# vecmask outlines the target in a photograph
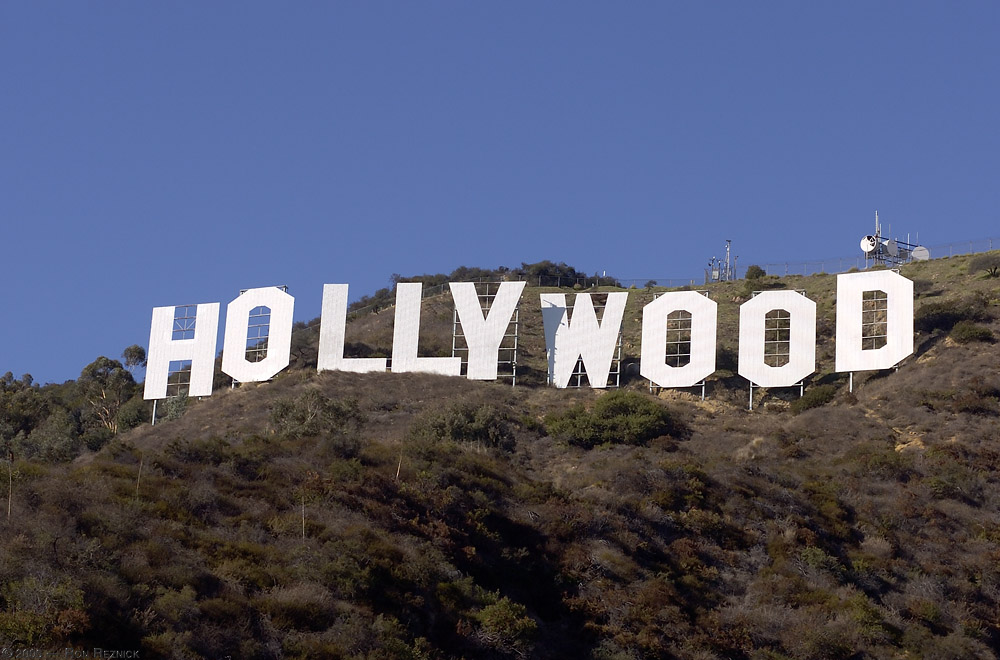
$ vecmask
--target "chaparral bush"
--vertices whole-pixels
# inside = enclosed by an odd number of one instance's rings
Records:
[[[991,342],[995,339],[993,331],[985,326],[966,320],[957,322],[949,334],[951,338],[960,343],[965,344],[973,342]]]
[[[819,407],[832,401],[837,391],[837,386],[828,384],[808,388],[802,396],[791,404],[790,408],[793,413],[797,414],[811,408]]]
[[[935,330],[951,330],[961,321],[984,321],[990,318],[987,308],[989,301],[987,297],[981,294],[974,294],[957,301],[935,302],[926,304],[918,308],[914,314],[914,327],[917,331],[928,332]]]
[[[656,438],[666,436],[679,437],[685,435],[686,427],[668,408],[650,398],[637,393],[619,390],[601,396],[589,411],[582,403],[572,407],[561,414],[550,415],[546,420],[546,427],[552,436],[571,444],[587,448],[603,444],[644,445]]]
[[[412,437],[428,440],[448,440],[460,443],[469,443],[512,452],[516,443],[515,433],[516,423],[506,408],[490,403],[478,403],[470,401],[460,401],[442,410],[433,410],[418,419],[411,430]]]

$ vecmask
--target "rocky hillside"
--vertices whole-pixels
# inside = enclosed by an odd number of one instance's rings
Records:
[[[15,459],[9,474],[11,505],[0,541],[0,641],[5,648],[137,650],[146,658],[889,658],[993,658],[1000,652],[1000,430],[1000,353],[991,336],[999,330],[997,281],[956,258],[909,265],[902,273],[916,282],[916,352],[896,370],[858,375],[853,394],[833,368],[834,276],[774,278],[709,286],[720,305],[719,371],[709,380],[707,401],[681,390],[651,395],[645,382],[627,367],[622,392],[546,389],[538,289],[527,289],[521,305],[522,347],[518,387],[417,374],[315,374],[315,324],[297,329],[291,368],[269,383],[220,390],[173,419],[119,433],[109,444],[70,463]],[[819,305],[818,368],[801,400],[797,390],[761,391],[754,412],[747,411],[747,382],[734,375],[738,303],[756,288],[802,289]],[[391,345],[391,309],[351,320],[346,338],[358,355],[386,353]],[[421,345],[430,356],[450,350],[451,309],[446,297],[425,300]],[[637,357],[640,309],[656,292],[633,289],[625,319],[626,365]]]

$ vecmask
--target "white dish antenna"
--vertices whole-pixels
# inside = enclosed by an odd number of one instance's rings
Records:
[[[894,239],[888,239],[883,241],[883,244],[887,253],[892,256],[895,257],[899,255],[899,251],[897,243]]]
[[[860,242],[860,246],[863,252],[867,254],[874,251],[878,246],[878,241],[875,236],[867,235]]]
[[[927,248],[922,246],[918,246],[913,249],[911,253],[911,258],[916,261],[925,261],[930,259],[930,253]]]

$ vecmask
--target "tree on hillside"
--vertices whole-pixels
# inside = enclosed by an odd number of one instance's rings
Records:
[[[79,438],[77,420],[73,411],[56,392],[58,388],[67,386],[48,386],[41,388],[34,384],[33,378],[27,373],[18,381],[9,372],[0,378],[0,454],[19,459],[37,458],[47,461],[71,460],[79,451]],[[76,385],[70,380],[70,387]]]
[[[766,271],[761,267],[755,264],[750,266],[749,266],[746,272],[745,279],[750,280],[756,280],[761,278],[766,275]]]
[[[144,348],[138,345],[134,344],[124,349],[121,357],[124,361],[124,367],[134,374],[135,367],[146,367],[146,352]]]
[[[521,267],[513,269],[512,274],[515,278],[546,285],[570,286],[577,281],[586,281],[587,277],[586,273],[579,271],[563,262],[557,264],[547,260],[530,264],[522,262]]]
[[[448,277],[449,282],[501,281],[508,269],[505,267],[500,267],[496,269],[489,269],[474,267],[460,266],[451,272]]]
[[[134,394],[136,386],[133,376],[119,361],[102,356],[84,368],[78,380],[78,385],[82,394],[89,404],[93,412],[102,425],[113,433],[117,433],[119,425],[118,414],[122,407]]]
[[[33,386],[33,379],[29,374],[25,374],[20,381],[15,380],[11,372],[7,372],[0,379],[0,445],[8,451],[15,438],[25,439],[49,414],[49,402],[38,387]]]
[[[989,277],[993,278],[1000,277],[1000,251],[996,251],[978,255],[970,260],[968,268],[970,273],[981,271],[985,271]]]

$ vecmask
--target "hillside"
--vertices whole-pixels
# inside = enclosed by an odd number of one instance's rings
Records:
[[[690,390],[648,394],[647,382],[626,367],[622,394],[545,388],[544,342],[537,294],[554,289],[527,288],[521,302],[522,334],[518,386],[418,374],[315,374],[315,323],[296,329],[292,367],[269,383],[222,389],[172,419],[133,428],[69,463],[17,457],[10,474],[11,506],[0,542],[0,641],[5,648],[134,650],[144,658],[692,658],[993,658],[1000,652],[1000,430],[1000,352],[983,328],[999,332],[997,280],[969,270],[967,256],[908,265],[902,272],[916,283],[916,352],[897,369],[856,375],[853,394],[833,368],[834,275],[729,282],[705,287],[719,303],[719,366],[703,403]],[[734,375],[739,301],[763,287],[804,290],[818,305],[817,368],[800,402],[797,389],[761,391],[755,411],[747,411],[747,382]],[[387,354],[391,345],[391,309],[350,320],[346,339],[355,354]],[[451,304],[446,296],[423,301],[421,345],[426,355],[451,354]],[[637,359],[640,310],[656,291],[632,290],[624,323],[625,365]]]

